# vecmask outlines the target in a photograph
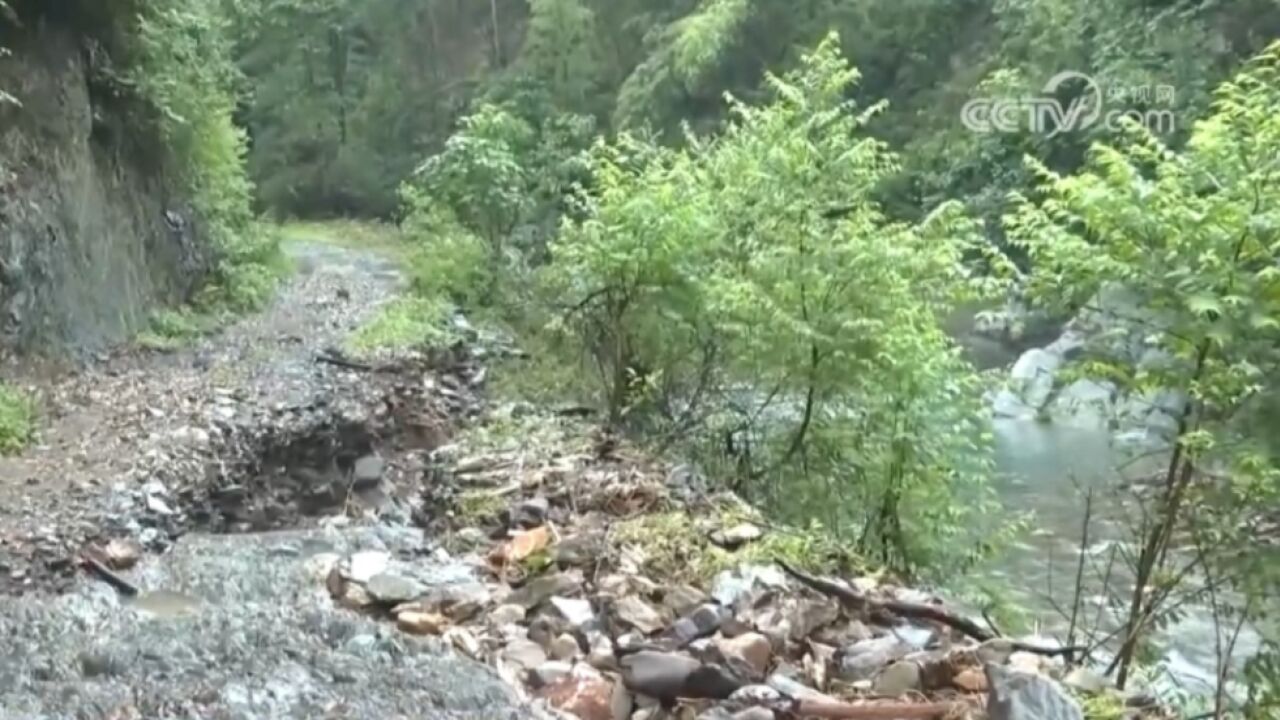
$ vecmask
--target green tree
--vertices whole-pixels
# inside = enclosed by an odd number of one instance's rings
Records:
[[[802,520],[818,519],[891,567],[909,573],[972,548],[959,540],[966,515],[988,509],[981,479],[987,460],[977,380],[938,326],[939,315],[975,288],[965,264],[977,236],[954,204],[941,207],[918,227],[889,222],[872,193],[897,163],[881,142],[858,134],[872,112],[856,113],[845,97],[856,78],[831,37],[785,78],[769,78],[774,100],[760,108],[733,101],[729,127],[713,139],[690,137],[687,150],[665,151],[631,140],[598,150],[594,193],[586,199],[586,219],[569,223],[553,247],[552,276],[574,300],[569,318],[599,370],[604,396],[614,422],[645,423],[649,413],[667,418],[676,433],[719,444],[726,433],[754,450],[737,456],[739,487],[767,497]]]
[[[1046,303],[1080,305],[1107,288],[1121,287],[1139,295],[1143,318],[1114,318],[1161,352],[1166,361],[1135,366],[1115,363],[1111,371],[1135,392],[1173,389],[1187,399],[1177,424],[1177,439],[1164,471],[1150,518],[1139,527],[1134,580],[1121,649],[1114,666],[1123,687],[1142,641],[1167,613],[1168,600],[1200,559],[1177,553],[1177,538],[1194,529],[1210,544],[1209,561],[1236,568],[1239,589],[1256,591],[1277,582],[1273,552],[1238,553],[1248,543],[1249,518],[1262,508],[1275,508],[1280,487],[1275,459],[1234,419],[1257,398],[1280,365],[1280,109],[1280,45],[1276,45],[1217,93],[1212,115],[1196,125],[1184,153],[1173,152],[1143,128],[1132,126],[1124,144],[1094,146],[1081,173],[1064,177],[1032,162],[1042,184],[1038,200],[1020,199],[1018,210],[1007,218],[1010,237],[1027,251],[1037,267],[1029,282],[1032,293]]]
[[[433,197],[451,209],[462,224],[479,235],[487,242],[496,265],[501,256],[504,242],[518,223],[529,204],[529,179],[519,159],[534,143],[534,131],[525,122],[506,110],[495,105],[483,104],[472,114],[463,119],[461,129],[446,142],[443,151],[430,159],[417,171],[423,186]]]
[[[579,0],[530,0],[530,17],[520,61],[524,68],[546,87],[556,106],[563,111],[585,112],[596,88],[601,64],[595,38],[597,33],[594,12]]]
[[[253,309],[266,300],[273,285],[278,249],[274,239],[256,226],[252,205],[253,186],[246,174],[247,136],[234,120],[241,78],[233,61],[230,20],[217,3],[164,0],[137,8],[137,28],[131,27],[131,51],[128,64],[128,79],[154,108],[171,163],[183,180],[194,207],[220,256],[217,276],[204,295],[205,303],[235,310]]]

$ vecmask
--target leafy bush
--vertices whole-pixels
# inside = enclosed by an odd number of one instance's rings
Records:
[[[446,299],[463,307],[477,307],[491,303],[495,269],[489,249],[483,241],[459,224],[450,211],[431,202],[417,189],[408,186],[402,190],[402,199],[408,215],[402,226],[406,239],[414,249],[409,265],[413,293],[423,297]]]
[[[937,322],[959,301],[975,297],[984,285],[970,278],[967,263],[982,252],[976,229],[953,204],[940,207],[916,227],[888,221],[872,195],[897,164],[881,142],[857,135],[873,112],[855,113],[845,98],[857,75],[840,56],[833,37],[807,57],[799,71],[769,81],[775,98],[763,108],[732,102],[733,121],[720,137],[690,138],[687,150],[667,150],[628,138],[595,150],[593,194],[582,197],[581,220],[569,221],[554,245],[546,279],[565,307],[564,326],[591,360],[612,422],[698,439],[703,447],[732,448],[737,485],[804,524],[815,517],[870,557],[902,572],[974,559],[982,547],[968,527],[992,506],[984,481],[991,458],[979,381]]]
[[[31,439],[34,429],[35,404],[25,392],[0,382],[0,454],[11,454],[22,450]]]
[[[505,108],[484,103],[473,113],[461,120],[462,128],[448,139],[442,152],[430,158],[417,172],[424,189],[452,211],[463,225],[484,238],[495,256],[501,251],[500,244],[516,225],[528,203],[526,170],[518,159],[533,144],[534,129]]]
[[[281,265],[277,237],[256,223],[251,208],[253,188],[245,172],[246,133],[234,124],[239,76],[232,60],[227,18],[217,4],[162,0],[144,4],[139,10],[136,41],[128,78],[157,112],[173,168],[180,174],[195,208],[220,255],[212,285],[202,296],[201,302],[236,312],[256,309],[266,301]]]

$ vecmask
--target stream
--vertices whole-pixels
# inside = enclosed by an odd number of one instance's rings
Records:
[[[1085,430],[1032,421],[994,420],[1000,497],[1010,511],[1031,513],[1030,528],[985,574],[1008,592],[1017,605],[1030,610],[1040,633],[1066,638],[1079,558],[1088,488],[1094,489],[1094,513],[1086,555],[1081,625],[1115,627],[1117,619],[1108,606],[1106,584],[1114,595],[1128,586],[1129,570],[1118,554],[1110,569],[1112,577],[1107,584],[1108,560],[1124,538],[1126,523],[1117,493],[1128,475],[1150,469],[1154,459],[1142,463],[1127,460],[1114,450],[1110,433],[1100,430]],[[1159,685],[1196,694],[1211,689],[1216,661],[1214,620],[1208,607],[1192,607],[1158,637],[1162,658]],[[1260,643],[1258,633],[1246,630],[1239,640],[1236,656],[1240,663],[1256,652]]]

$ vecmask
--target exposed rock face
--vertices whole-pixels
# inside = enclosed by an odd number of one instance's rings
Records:
[[[45,17],[55,10],[17,6],[25,29],[7,33],[3,42],[14,54],[0,60],[0,86],[19,99],[21,106],[0,105],[0,345],[21,349],[73,350],[91,348],[124,338],[143,324],[152,305],[188,299],[210,265],[210,252],[183,197],[175,195],[176,182],[157,135],[144,120],[149,113],[108,78],[109,60],[103,42],[65,25],[77,21],[97,33],[90,19],[103,11],[67,9],[70,17]]]

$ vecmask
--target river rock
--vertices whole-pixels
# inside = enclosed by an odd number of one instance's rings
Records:
[[[599,670],[611,671],[620,669],[613,646],[608,637],[598,632],[589,635],[588,640],[589,647],[587,662],[590,666]]]
[[[107,562],[113,569],[124,570],[131,568],[136,564],[141,556],[142,548],[136,543],[130,540],[114,539],[106,544],[103,550]]]
[[[548,649],[548,653],[553,660],[570,660],[575,659],[580,655],[581,650],[577,640],[573,635],[565,633],[558,636],[549,643]]]
[[[545,651],[538,643],[525,639],[516,639],[509,643],[502,652],[502,658],[507,662],[525,671],[531,670],[545,663],[548,659]]]
[[[614,700],[615,690],[613,681],[598,676],[570,675],[557,680],[538,691],[537,696],[553,707],[582,720],[615,720]],[[629,715],[629,708],[618,720],[625,720]]]
[[[628,596],[617,600],[614,610],[618,619],[646,635],[650,635],[664,627],[664,623],[662,617],[654,608],[636,596]]]
[[[398,628],[406,633],[418,635],[439,635],[448,627],[449,621],[444,616],[432,613],[417,611],[407,611],[396,615],[396,623]]]
[[[1008,662],[1015,650],[1014,643],[1007,638],[993,638],[982,643],[976,651],[978,660],[985,664],[991,664],[1002,665]]]
[[[1015,363],[1010,373],[1010,388],[1025,405],[1035,410],[1039,410],[1045,406],[1053,391],[1056,375],[1063,361],[1062,357],[1039,348],[1026,351]]]
[[[1070,689],[1087,694],[1094,694],[1099,693],[1111,686],[1110,680],[1087,667],[1075,667],[1062,678],[1062,684]]]
[[[775,672],[769,676],[767,682],[768,686],[776,690],[784,696],[792,699],[828,703],[836,702],[834,698],[816,690],[780,672]]]
[[[1115,412],[1114,406],[1117,389],[1113,382],[1080,379],[1062,389],[1054,399],[1050,409],[1050,416],[1055,423],[1085,429],[1107,429]]]
[[[358,491],[373,489],[380,484],[385,470],[385,460],[378,455],[370,454],[360,458],[355,462],[352,474],[352,488]]]
[[[416,580],[394,572],[383,572],[372,576],[366,584],[366,588],[371,596],[377,601],[384,604],[391,605],[408,602],[415,599],[426,592],[426,587]]]
[[[699,638],[710,636],[723,626],[730,616],[727,608],[713,603],[705,603],[695,609],[687,615],[675,621],[663,636],[676,646],[684,646]]]
[[[540,496],[526,499],[518,503],[509,510],[509,526],[522,529],[531,529],[542,525],[546,522],[550,508],[549,501],[544,497]]]
[[[390,554],[384,551],[360,551],[351,555],[344,574],[346,578],[358,583],[367,583],[373,576],[383,572],[389,567],[391,560]]]
[[[529,672],[528,677],[529,682],[535,689],[551,685],[568,676],[572,673],[573,667],[570,663],[556,660],[552,660],[543,663]]]
[[[551,557],[555,564],[562,568],[589,566],[599,558],[604,550],[606,542],[604,534],[599,532],[584,532],[580,534],[562,538],[551,550]]]
[[[670,700],[680,696],[684,693],[688,680],[702,665],[696,660],[683,654],[652,651],[641,651],[621,658],[621,664],[624,682],[632,691],[663,700]]]
[[[487,619],[490,625],[498,627],[514,624],[521,622],[525,619],[526,611],[524,607],[514,604],[504,604],[493,609],[488,615]]]
[[[1042,675],[1021,672],[989,663],[986,668],[989,687],[987,710],[990,720],[1084,720],[1084,715],[1078,703],[1065,692],[1059,684]]]
[[[578,590],[582,581],[568,573],[557,573],[559,574],[545,575],[532,579],[520,588],[512,592],[507,601],[529,609],[541,604],[553,596],[570,593]]]
[[[915,662],[904,660],[893,663],[886,668],[876,677],[873,687],[873,693],[880,696],[889,697],[897,697],[911,691],[919,691],[922,686],[920,666]]]
[[[764,536],[764,531],[759,527],[750,523],[742,523],[729,528],[717,530],[712,533],[709,538],[711,542],[728,550],[735,550],[746,544],[759,539]]]
[[[666,589],[663,595],[662,606],[678,617],[686,615],[699,606],[706,602],[708,596],[700,590],[690,585],[677,585]]]
[[[769,639],[760,633],[749,633],[733,638],[720,638],[715,641],[715,645],[722,655],[728,658],[735,658],[744,663],[750,669],[753,679],[763,678],[768,670],[772,654],[772,647]]]
[[[584,599],[555,596],[550,598],[548,602],[555,612],[566,621],[572,629],[583,629],[595,621],[595,614],[590,602]]]
[[[712,586],[711,595],[720,605],[731,608],[735,608],[756,589],[779,588],[787,587],[787,578],[781,570],[773,566],[760,566],[748,565],[725,571],[716,576]]]
[[[893,635],[889,635],[856,643],[841,649],[837,655],[836,674],[841,678],[848,681],[870,680],[880,669],[910,652],[911,648]]]
[[[376,601],[364,585],[356,582],[349,582],[339,581],[343,583],[335,597],[340,605],[355,610],[361,610],[374,605]]]

